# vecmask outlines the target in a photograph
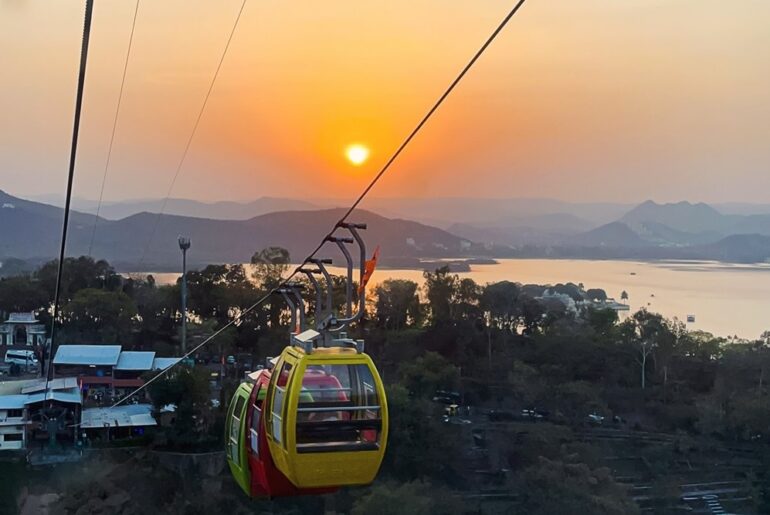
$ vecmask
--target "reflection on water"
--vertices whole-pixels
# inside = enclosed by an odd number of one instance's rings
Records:
[[[609,296],[619,299],[622,291],[627,291],[632,311],[645,307],[669,317],[677,317],[684,321],[689,313],[696,316],[696,322],[688,324],[688,328],[708,331],[721,336],[736,335],[747,338],[755,338],[770,327],[770,264],[745,265],[698,261],[666,261],[654,262],[526,259],[516,260],[502,260],[496,265],[475,265],[470,272],[459,275],[472,278],[481,284],[506,280],[523,283],[550,284],[565,282],[583,283],[586,288],[604,288]],[[409,279],[423,284],[422,272],[415,270],[378,269],[372,279],[371,286],[388,278]],[[154,274],[159,284],[168,284],[176,281],[180,274]],[[341,275],[342,269],[332,268],[333,272]]]

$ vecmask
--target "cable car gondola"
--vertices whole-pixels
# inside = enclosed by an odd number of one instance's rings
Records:
[[[388,431],[388,412],[384,387],[372,359],[363,352],[363,341],[349,339],[342,330],[362,317],[365,311],[364,287],[374,269],[377,254],[370,260],[365,260],[365,245],[356,230],[367,228],[361,224],[340,224],[351,232],[353,238],[327,238],[342,250],[348,265],[346,318],[338,318],[334,313],[332,298],[332,279],[325,267],[331,260],[308,259],[318,268],[297,270],[307,275],[316,292],[315,330],[302,330],[305,320],[305,306],[297,285],[287,285],[276,290],[289,304],[292,320],[290,342],[271,370],[265,369],[249,375],[249,380],[239,386],[229,406],[226,424],[226,453],[228,464],[237,483],[251,497],[273,497],[334,492],[340,487],[369,484],[374,480],[384,457]],[[360,287],[357,314],[352,314],[352,259],[344,245],[356,240],[361,253]],[[324,310],[323,289],[315,274],[323,275],[326,281],[326,301]]]
[[[242,383],[236,391],[227,413],[226,434],[228,464],[237,483],[251,497],[273,497],[329,493],[341,486],[363,485],[373,482],[383,459],[387,440],[388,414],[384,387],[371,358],[356,348],[334,347],[313,349],[309,354],[299,347],[286,347],[275,367],[276,374],[264,369],[249,375],[249,381]],[[355,343],[350,340],[337,340],[337,346],[342,342]]]
[[[320,494],[333,492],[337,488],[315,489],[300,489],[293,485],[274,465],[267,443],[263,415],[263,406],[271,376],[270,370],[263,369],[249,375],[249,381],[242,383],[236,391],[228,411],[225,436],[227,460],[232,474],[239,486],[251,497],[278,497],[308,494]]]
[[[312,488],[371,484],[376,476],[385,453],[388,425],[387,403],[381,379],[370,357],[354,348],[336,347],[314,349],[309,353],[299,347],[288,347],[283,351],[271,380],[267,395],[265,422],[268,445],[276,466],[297,488]]]

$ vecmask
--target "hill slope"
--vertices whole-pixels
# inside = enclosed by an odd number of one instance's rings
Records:
[[[275,245],[286,247],[295,259],[301,258],[311,251],[344,212],[340,208],[309,211],[288,211],[266,214],[246,220],[218,220],[182,216],[141,213],[116,221],[100,220],[93,250],[94,257],[104,258],[124,270],[133,270],[140,264],[146,270],[176,268],[180,258],[176,237],[181,234],[191,237],[193,244],[189,256],[191,265],[215,262],[247,262],[255,251],[266,246]],[[49,259],[57,255],[61,228],[61,209],[43,204],[26,201],[5,194],[0,201],[0,257]],[[410,221],[386,218],[361,209],[354,216],[353,221],[367,223],[366,240],[372,249],[381,244],[383,260],[396,257],[457,257],[469,249],[470,242],[440,229]],[[87,254],[94,216],[73,212],[67,249],[68,255]],[[157,226],[151,245],[147,244],[157,222]],[[338,251],[330,248],[329,253],[337,258]]]
[[[627,213],[619,220],[634,229],[645,222],[652,222],[666,226],[677,231],[692,233],[698,233],[710,231],[724,231],[728,229],[732,222],[729,216],[723,215],[709,205],[702,203],[693,204],[688,202],[661,204],[651,201],[646,201]]]

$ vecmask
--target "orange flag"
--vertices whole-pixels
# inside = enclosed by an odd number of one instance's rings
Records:
[[[358,289],[359,295],[363,293],[367,284],[375,270],[379,256],[380,247],[378,245],[373,254],[372,259],[365,261],[365,269],[363,277]]]

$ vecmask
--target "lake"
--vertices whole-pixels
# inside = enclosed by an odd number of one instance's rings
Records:
[[[770,264],[742,265],[716,262],[674,261],[644,262],[613,260],[578,260],[506,259],[494,265],[473,265],[470,272],[458,274],[462,277],[470,277],[481,284],[506,280],[523,283],[550,284],[565,282],[583,283],[586,288],[603,288],[609,296],[619,300],[622,290],[627,291],[632,312],[642,307],[658,312],[668,317],[677,317],[684,321],[688,315],[695,315],[695,322],[687,324],[689,328],[708,331],[720,336],[736,335],[747,338],[757,338],[764,330],[770,330]],[[410,279],[422,284],[422,272],[416,270],[378,269],[372,279],[372,284],[391,278]],[[154,274],[159,284],[174,283],[180,274]],[[335,273],[342,273],[342,269],[332,268]]]

